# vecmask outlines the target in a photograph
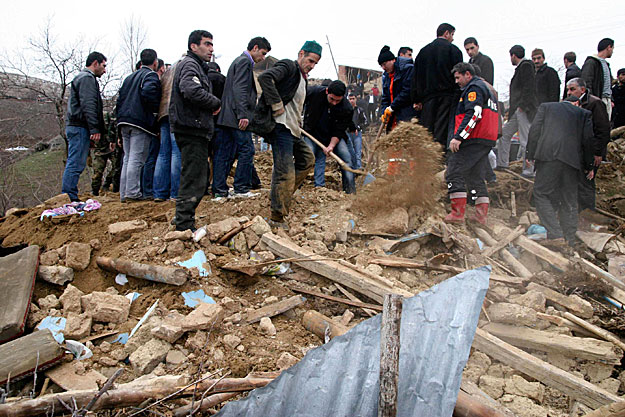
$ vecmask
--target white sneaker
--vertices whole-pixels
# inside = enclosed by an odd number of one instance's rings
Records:
[[[215,197],[210,200],[213,202],[220,202],[225,201],[227,197],[219,196],[217,197]]]
[[[245,193],[234,193],[233,198],[252,198],[260,195],[260,193],[256,193],[249,191]]]

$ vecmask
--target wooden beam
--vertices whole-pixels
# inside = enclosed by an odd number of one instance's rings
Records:
[[[532,282],[527,285],[527,290],[532,290],[537,291],[543,294],[547,300],[584,318],[590,318],[593,316],[594,312],[592,305],[580,303],[576,300],[570,298],[570,297],[536,283]]]
[[[525,228],[523,225],[519,225],[515,230],[511,232],[504,238],[480,254],[489,257],[503,249],[509,244],[517,238],[525,233]]]
[[[592,337],[597,338],[595,335],[582,327],[574,323],[569,320],[559,316],[551,315],[543,313],[537,312],[536,314],[539,319],[545,320],[550,322],[558,326],[567,327],[571,330],[585,337]]]
[[[339,303],[356,307],[364,308],[373,310],[378,311],[383,311],[383,307],[378,305],[354,301],[329,295],[317,291],[313,291],[307,290],[293,285],[288,287],[295,292],[310,295]]]
[[[611,342],[618,347],[625,351],[625,343],[612,333],[602,328],[592,324],[568,312],[565,312],[561,315],[565,318],[607,341]]]
[[[5,383],[9,379],[13,381],[20,379],[33,373],[35,369],[40,371],[49,367],[53,364],[61,360],[64,355],[64,351],[54,338],[49,329],[43,329],[22,337],[0,345],[0,385]]]
[[[514,415],[509,414],[505,414],[492,407],[491,405],[484,404],[484,401],[478,399],[460,390],[458,396],[456,404],[453,413],[453,417],[514,417]]]
[[[625,417],[625,401],[619,401],[621,402],[616,402],[602,407],[590,413],[585,415],[584,417]]]
[[[462,393],[463,392],[482,403],[483,404],[496,410],[500,413],[501,416],[510,417],[516,417],[512,412],[505,407],[499,403],[486,393],[482,390],[474,383],[466,379],[462,379],[460,388]],[[464,417],[465,415],[461,413],[458,413],[454,416],[460,417]],[[458,404],[460,401],[460,395],[459,397],[455,408],[458,408]],[[472,414],[467,414],[470,416]]]
[[[395,417],[397,413],[398,381],[399,373],[400,330],[403,297],[396,294],[386,294],[384,301],[384,305],[381,324],[380,337],[380,359],[379,382],[380,386],[378,404],[378,417]]]
[[[156,282],[180,286],[184,284],[190,276],[189,272],[185,268],[179,267],[169,267],[158,265],[150,265],[137,262],[123,258],[97,257],[96,262],[99,267],[108,271],[126,274],[130,276]]]
[[[302,297],[296,295],[278,302],[270,304],[250,312],[246,314],[242,321],[245,324],[251,324],[259,321],[265,317],[272,317],[285,312],[304,303],[305,299]]]
[[[351,300],[353,301],[362,302],[360,299],[344,288],[340,285],[340,284],[336,283],[334,284],[340,292]],[[378,312],[370,309],[363,308],[362,310],[368,315],[371,317],[375,316]]]
[[[324,343],[333,338],[345,334],[350,328],[334,321],[330,318],[314,310],[310,310],[306,312],[302,318],[302,322],[305,328],[320,338]]]
[[[507,249],[504,248],[499,251],[499,255],[502,260],[507,263],[514,272],[519,276],[523,278],[529,278],[533,276],[532,272],[528,270],[525,266],[510,253]],[[497,245],[497,240],[492,237],[485,229],[478,227],[473,227],[474,231],[481,240],[491,247]]]
[[[535,182],[531,180],[524,177],[509,169],[505,168],[504,167],[503,171],[515,177],[516,178],[521,180],[525,182],[533,185],[534,183]]]
[[[624,283],[613,275],[583,258],[579,258],[580,264],[583,270],[604,280],[611,285],[619,289],[620,290],[625,291],[625,283]]]
[[[537,358],[505,342],[482,329],[477,328],[473,343],[473,347],[500,362],[522,372],[546,385],[556,389],[565,394],[592,408],[598,408],[604,405],[623,400],[621,398],[586,381]]]
[[[379,281],[374,280],[369,276],[362,274],[355,270],[340,264],[339,262],[327,260],[301,262],[295,261],[292,262],[303,268],[323,276],[333,281],[337,282],[366,296],[382,304],[385,294],[390,293],[396,293],[406,296],[412,296],[413,294],[404,290],[387,286],[383,284],[382,279]],[[315,254],[300,247],[290,240],[279,237],[272,233],[265,233],[262,237],[261,241],[275,254],[281,257],[305,257],[309,258]]]
[[[566,356],[596,361],[601,361],[607,363],[616,365],[620,364],[623,354],[623,350],[608,342],[592,338],[587,338],[575,337],[521,327],[508,325],[499,323],[488,323],[482,329],[499,338],[517,347],[562,354]]]

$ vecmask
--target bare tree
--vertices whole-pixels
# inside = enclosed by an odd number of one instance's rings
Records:
[[[147,31],[141,19],[133,14],[123,22],[121,26],[122,52],[126,61],[126,68],[133,72],[135,68],[135,65],[139,58],[140,53],[147,41]]]

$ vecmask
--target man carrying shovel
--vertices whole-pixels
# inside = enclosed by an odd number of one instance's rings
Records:
[[[325,169],[326,157],[332,151],[349,166],[353,168],[352,154],[349,149],[350,144],[347,140],[347,129],[349,128],[353,113],[353,108],[345,96],[346,88],[344,83],[338,80],[332,82],[328,87],[320,86],[313,86],[308,89],[305,105],[304,120],[304,129],[320,142],[321,146],[313,142],[309,137],[305,139],[315,155],[314,181],[316,187],[325,187]],[[348,194],[355,193],[355,181],[353,172],[342,169],[342,190]]]

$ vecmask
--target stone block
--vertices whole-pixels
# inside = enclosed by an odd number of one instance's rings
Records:
[[[479,388],[483,390],[487,394],[494,399],[497,399],[503,396],[504,390],[505,381],[503,378],[486,375],[482,375],[479,379]]]
[[[262,334],[269,336],[274,336],[276,333],[276,329],[271,320],[269,317],[263,317],[260,321],[259,325],[259,329]]]
[[[500,403],[511,411],[516,415],[526,417],[549,417],[546,409],[536,404],[529,398],[516,395],[507,394],[499,399]]]
[[[494,322],[518,325],[523,325],[536,328],[539,322],[536,311],[530,308],[521,305],[509,303],[496,303],[489,306],[487,310],[490,320]]]
[[[120,222],[109,224],[108,229],[109,234],[117,240],[123,240],[129,238],[133,233],[139,232],[148,228],[148,223],[144,220],[135,219],[135,220]]]
[[[168,342],[158,339],[152,339],[141,346],[130,355],[129,360],[135,372],[139,375],[144,375],[153,371],[160,363],[164,361],[168,353],[172,346]]]
[[[504,391],[508,394],[519,395],[532,399],[539,403],[542,403],[544,396],[544,386],[539,382],[529,382],[519,375],[515,375],[505,379]]]
[[[267,222],[260,216],[256,216],[253,220],[253,224],[248,229],[255,233],[258,237],[262,237],[263,234],[271,232],[271,228]]]
[[[181,326],[172,323],[168,323],[164,321],[164,322],[155,327],[152,328],[151,333],[154,336],[158,338],[166,341],[173,344],[182,336],[185,332]]]
[[[167,365],[174,366],[178,366],[187,361],[187,359],[185,355],[180,351],[176,349],[171,349],[167,354],[165,361]]]
[[[110,323],[124,323],[128,318],[130,306],[130,301],[126,297],[119,295],[115,295],[104,292],[92,292],[89,304],[89,309],[94,321]]]
[[[72,268],[67,267],[58,265],[50,266],[40,265],[38,271],[38,278],[50,283],[58,285],[63,285],[69,282],[73,281],[74,276],[74,272]]]
[[[287,369],[296,364],[299,360],[294,356],[287,352],[283,352],[278,359],[276,363],[278,369],[282,371],[283,370]]]
[[[58,298],[53,294],[49,294],[49,295],[45,297],[38,300],[38,304],[41,310],[48,311],[52,309],[58,309],[60,306],[60,302]]]
[[[66,266],[74,269],[75,270],[82,271],[86,269],[89,265],[91,257],[91,253],[92,247],[88,244],[75,242],[71,242],[67,247],[65,261]]]
[[[81,299],[84,295],[84,293],[76,287],[71,284],[69,284],[60,298],[60,301],[63,306],[63,310],[65,314],[71,312],[75,313],[80,314],[82,310],[82,306]]]
[[[216,241],[225,234],[240,225],[239,221],[235,217],[231,217],[212,224],[206,226],[207,234],[208,238],[212,241]]]
[[[167,244],[167,251],[168,255],[172,257],[175,257],[179,256],[183,254],[185,249],[184,243],[180,240],[173,240]]]
[[[223,337],[223,342],[224,344],[232,349],[234,349],[241,343],[241,339],[237,336],[232,334],[228,334]]]
[[[39,263],[40,267],[43,266],[49,266],[54,265],[58,263],[60,259],[60,257],[57,251],[55,250],[50,250],[44,252],[40,254],[39,259]]]
[[[186,316],[182,324],[182,326],[185,331],[196,330],[207,330],[213,328],[217,328],[223,320],[224,316],[224,310],[220,305],[214,304],[200,303],[193,311]]]
[[[75,340],[80,340],[85,338],[89,336],[91,332],[92,320],[91,316],[86,313],[80,314],[70,312],[66,318],[66,324],[63,333],[66,339]]]
[[[193,234],[191,230],[189,229],[190,230],[180,231],[171,231],[166,234],[164,238],[164,241],[169,242],[169,241],[180,240],[190,240],[193,238]]]
[[[546,298],[544,294],[538,291],[531,290],[526,293],[517,297],[513,298],[513,302],[520,305],[530,308],[538,312],[544,313],[545,311]]]

